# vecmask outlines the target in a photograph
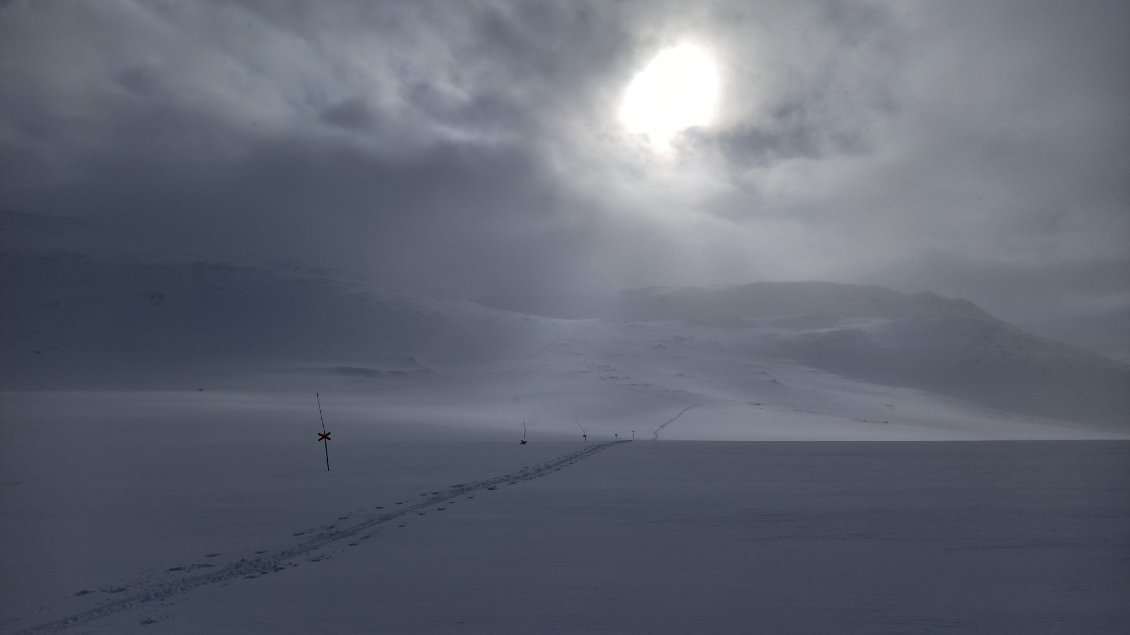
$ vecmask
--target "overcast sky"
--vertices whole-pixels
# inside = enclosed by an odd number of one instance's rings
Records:
[[[397,283],[474,295],[537,289],[571,292],[618,287],[806,279],[866,282],[966,297],[1014,321],[1130,315],[1130,2],[1007,2],[611,2],[243,2],[17,0],[0,5],[0,206],[24,212],[98,217],[254,260],[286,258],[362,272]],[[688,42],[711,56],[720,82],[712,123],[682,131],[664,152],[623,126],[617,115],[629,81],[661,51]]]

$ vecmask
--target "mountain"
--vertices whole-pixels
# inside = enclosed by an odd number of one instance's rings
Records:
[[[631,289],[602,296],[496,296],[483,301],[488,306],[557,317],[657,322],[681,322],[740,334],[742,357],[793,361],[851,379],[912,388],[962,398],[991,408],[1037,416],[1074,420],[1130,423],[1130,365],[1029,334],[995,317],[967,300],[946,298],[930,293],[906,294],[879,287],[820,282],[759,282],[740,286]]]
[[[200,377],[246,374],[248,370],[317,369],[350,377],[409,376],[426,372],[428,363],[455,365],[491,362],[507,355],[527,337],[531,321],[466,303],[453,303],[403,290],[343,278],[328,271],[286,263],[263,265],[201,260],[138,242],[113,228],[81,220],[0,211],[0,369],[0,388],[78,388],[95,386],[174,385]]]
[[[906,294],[878,287],[819,282],[757,283],[735,286],[633,289],[606,295],[491,298],[481,304],[439,298],[291,264],[259,265],[209,260],[139,249],[109,229],[84,222],[1,213],[0,289],[0,389],[192,388],[200,386],[289,391],[331,386],[377,398],[400,417],[494,426],[511,419],[568,430],[576,418],[607,429],[704,438],[1040,438],[1062,434],[1056,422],[1087,425],[1086,434],[1127,434],[1130,422],[1130,366],[1021,331],[969,302],[928,293]]]
[[[735,286],[626,289],[613,294],[597,295],[500,295],[484,298],[481,304],[500,309],[564,319],[599,318],[649,322],[677,320],[699,323],[735,326],[750,325],[768,320],[804,320],[806,324],[821,324],[828,319],[861,318],[964,317],[986,321],[998,320],[967,300],[944,298],[932,293],[905,294],[880,287],[813,281],[802,282],[759,282]]]
[[[467,304],[455,305],[409,292],[334,279],[305,272],[201,261],[186,263],[105,259],[83,254],[4,254],[0,254],[0,344],[5,352],[0,363],[0,386],[80,386],[85,382],[101,383],[115,376],[128,383],[131,375],[146,381],[164,375],[223,372],[251,367],[296,368],[328,364],[344,370],[401,373],[421,371],[420,362],[450,364],[485,363],[506,355],[529,328],[524,320]]]

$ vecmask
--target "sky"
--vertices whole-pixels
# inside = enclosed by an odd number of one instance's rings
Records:
[[[966,297],[1006,319],[1054,335],[1126,341],[1130,332],[1130,3],[1120,1],[676,2],[655,1],[239,2],[10,0],[0,3],[0,207],[26,213],[84,217],[135,228],[155,242],[255,261],[292,260],[471,298],[502,293],[605,291],[647,285],[731,284],[762,280],[833,280]],[[711,64],[689,72],[710,77],[710,115],[659,140],[620,118],[630,84],[658,55],[687,46]],[[645,100],[644,104],[707,91],[700,81]]]

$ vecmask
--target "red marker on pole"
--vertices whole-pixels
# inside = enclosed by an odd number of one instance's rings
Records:
[[[327,471],[330,471],[330,466],[328,452],[328,443],[331,439],[330,434],[326,429],[320,403],[320,397],[319,393],[316,393],[316,397],[319,414],[319,416],[323,430],[323,432],[318,434],[318,441],[324,443],[325,456]]]

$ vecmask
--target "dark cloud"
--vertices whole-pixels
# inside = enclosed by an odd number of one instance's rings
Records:
[[[868,147],[862,130],[842,131],[838,132],[822,130],[820,124],[820,116],[811,112],[803,102],[786,104],[778,108],[758,126],[738,126],[708,137],[713,139],[730,164],[744,168],[755,166],[767,166],[788,159],[806,159],[813,160],[830,155],[867,152]]]
[[[163,0],[74,3],[47,1],[5,3],[0,18],[0,206],[36,213],[91,216],[143,228],[153,238],[250,259],[299,258],[397,281],[475,295],[553,286],[569,291],[595,287],[808,278],[878,282],[969,297],[1010,319],[1119,314],[1130,305],[1130,293],[1118,275],[1130,260],[1130,116],[1130,7],[1124,3],[726,2],[697,5],[672,2],[249,2],[185,3]],[[707,46],[722,64],[724,96],[716,125],[683,134],[672,157],[659,157],[621,131],[614,114],[625,83],[657,50],[685,39]]]
[[[373,126],[376,120],[376,116],[363,98],[352,98],[334,105],[324,110],[321,114],[321,119],[326,122],[347,129],[364,129]]]

